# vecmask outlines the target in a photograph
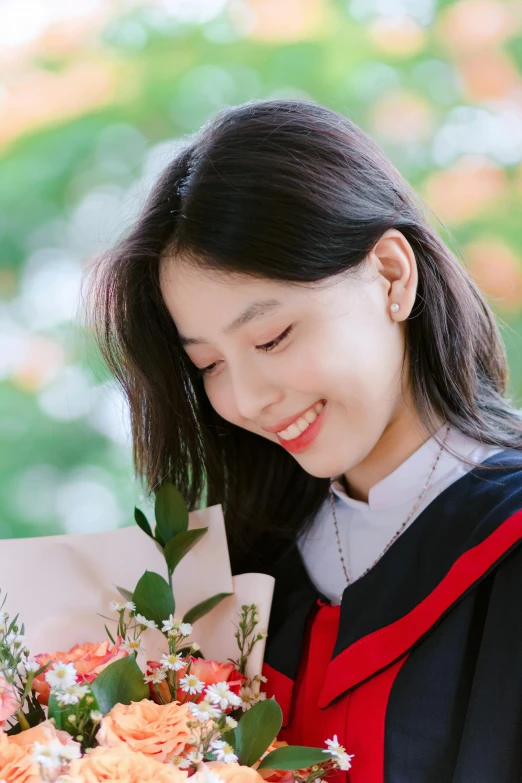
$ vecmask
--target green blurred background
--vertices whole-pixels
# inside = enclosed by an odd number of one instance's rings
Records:
[[[97,531],[133,523],[133,504],[144,506],[141,487],[133,477],[127,411],[79,318],[79,284],[89,259],[109,246],[131,224],[159,170],[167,163],[179,139],[197,128],[223,106],[259,98],[282,97],[312,99],[349,116],[375,138],[440,219],[443,237],[465,262],[489,298],[499,318],[510,358],[511,392],[518,405],[522,399],[522,77],[522,4],[492,0],[351,0],[74,0],[0,0],[0,538]]]

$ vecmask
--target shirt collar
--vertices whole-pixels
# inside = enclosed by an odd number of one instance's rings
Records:
[[[400,465],[387,476],[370,488],[368,502],[355,499],[347,495],[341,482],[335,479],[331,479],[331,486],[334,493],[344,504],[354,509],[376,511],[394,508],[413,501],[418,497],[424,484],[428,478],[440,446],[432,436]],[[462,462],[458,457],[443,450],[431,479],[431,487]],[[468,456],[479,443],[463,435],[458,431],[451,428],[446,443],[463,456]],[[446,424],[438,432],[439,436],[444,435]]]

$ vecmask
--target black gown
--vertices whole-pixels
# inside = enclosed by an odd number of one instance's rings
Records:
[[[522,783],[522,453],[506,449],[483,462],[503,467],[490,473],[479,465],[448,487],[428,505],[367,574],[344,589],[341,607],[332,607],[310,581],[296,546],[265,570],[277,578],[264,665],[268,695],[274,695],[283,709],[285,727],[280,737],[292,744],[321,745],[335,734],[353,757],[351,770],[337,773],[330,780],[353,783]]]

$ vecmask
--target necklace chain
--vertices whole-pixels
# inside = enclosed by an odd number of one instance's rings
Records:
[[[404,521],[394,535],[380,554],[375,560],[363,573],[359,578],[361,578],[373,568],[400,535],[417,509],[425,493],[429,487],[432,477],[440,458],[449,433],[449,426],[448,424],[444,439],[440,446],[436,458],[430,471],[429,475],[418,496],[413,507]],[[338,552],[345,577],[348,586],[352,583],[348,571],[341,543],[338,523],[335,511],[334,493],[330,484],[329,490],[330,500],[336,536]],[[342,602],[342,593],[340,599]]]

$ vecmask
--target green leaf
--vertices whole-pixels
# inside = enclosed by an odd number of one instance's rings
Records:
[[[133,592],[126,589],[116,585],[116,588],[122,597],[127,601],[133,601]]]
[[[196,605],[186,612],[183,618],[183,621],[191,624],[195,622],[209,612],[223,600],[235,593],[221,593],[213,596]]]
[[[209,528],[198,528],[200,529],[189,530],[179,533],[169,540],[166,545],[163,553],[170,573],[171,575],[181,560],[200,539],[206,533]]]
[[[140,701],[149,697],[149,689],[143,678],[143,674],[136,662],[134,654],[130,656],[114,661],[99,674],[90,686],[99,706],[98,707],[103,715],[107,714],[115,704],[119,703],[127,705],[134,701]]]
[[[235,751],[238,756],[238,763],[242,765],[251,766],[258,761],[278,734],[282,724],[282,715],[281,708],[275,700],[272,698],[256,704],[243,715],[234,731],[235,735]]]
[[[104,625],[107,634],[112,644],[114,644],[116,643],[106,624]]]
[[[141,614],[148,619],[157,623],[161,630],[163,621],[168,619],[171,614],[174,614],[175,608],[175,602],[172,590],[167,581],[161,576],[154,572],[146,571],[139,581],[136,587],[132,597],[136,607],[136,612]]]
[[[173,537],[179,533],[184,532],[188,529],[188,511],[184,500],[178,489],[172,484],[167,482],[160,487],[156,495],[155,504],[155,514],[157,527],[156,536],[158,539],[158,531],[161,538],[162,542],[166,543]]]
[[[136,522],[142,531],[148,536],[152,538],[154,537],[149,522],[144,514],[139,508],[135,507],[134,512],[134,517]]]
[[[295,770],[309,767],[329,760],[330,756],[322,750],[317,748],[302,746],[289,746],[276,749],[266,756],[258,767],[260,769]]]

